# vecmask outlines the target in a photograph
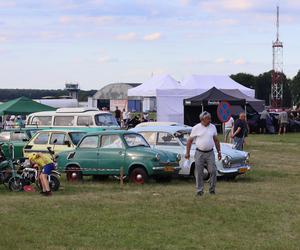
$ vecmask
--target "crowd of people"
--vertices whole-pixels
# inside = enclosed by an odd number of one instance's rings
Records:
[[[126,112],[125,108],[121,111],[116,105],[116,108],[114,112],[115,113],[115,117],[119,125],[123,128],[129,128],[134,127],[138,124],[142,122],[148,122],[149,120],[149,113],[145,112],[140,114],[136,114],[132,113],[128,110]]]
[[[16,115],[9,115],[11,116],[7,116],[6,119],[2,122],[1,127],[2,128],[7,130],[8,129],[21,128],[25,127],[25,123],[22,116],[20,115],[14,116]]]

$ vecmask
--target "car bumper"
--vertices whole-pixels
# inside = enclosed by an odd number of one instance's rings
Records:
[[[247,172],[251,169],[251,166],[247,165],[241,165],[243,166],[232,168],[230,168],[218,169],[218,173],[221,175],[231,175],[235,174],[236,175],[243,174]]]
[[[175,174],[179,172],[181,168],[180,166],[164,165],[159,165],[161,166],[154,167],[152,168],[153,172],[155,175],[158,174],[172,174],[176,173]]]

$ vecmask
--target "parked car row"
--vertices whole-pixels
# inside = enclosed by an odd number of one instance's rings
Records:
[[[153,148],[158,149],[165,150],[177,153],[182,155],[182,158],[180,162],[181,169],[179,174],[187,176],[194,175],[195,167],[194,155],[196,148],[195,144],[192,145],[191,150],[191,158],[187,168],[184,168],[184,157],[186,150],[186,144],[192,128],[187,126],[173,125],[175,126],[142,126],[131,129],[131,131],[137,132],[144,136],[144,137]],[[217,158],[216,150],[214,147],[216,159],[217,173],[218,176],[226,176],[234,179],[237,175],[243,174],[250,170],[249,162],[250,154],[246,152],[233,149],[233,144],[221,143],[222,160],[220,162]],[[210,178],[208,172],[205,168],[204,177],[206,179]]]
[[[91,175],[102,179],[110,176],[114,176],[118,178],[122,174],[133,182],[140,184],[144,183],[151,177],[155,179],[169,179],[175,174],[186,176],[194,176],[195,164],[193,157],[191,158],[188,167],[184,167],[184,156],[187,139],[191,131],[191,127],[178,124],[161,124],[151,123],[128,130],[113,130],[101,131],[89,133],[83,130],[66,130],[61,129],[35,130],[29,133],[30,129],[24,129],[16,131],[4,131],[0,133],[0,140],[6,141],[14,144],[15,152],[14,158],[28,157],[32,153],[38,153],[49,154],[49,147],[58,155],[57,162],[58,170],[66,173],[67,179],[71,181],[80,180],[85,176]],[[250,156],[247,152],[234,150],[231,144],[221,143],[222,159],[221,161],[216,160],[218,172],[218,176],[225,176],[233,178],[250,170],[249,161]],[[205,179],[209,179],[209,174],[205,169]],[[195,151],[195,145],[192,145],[192,151]]]

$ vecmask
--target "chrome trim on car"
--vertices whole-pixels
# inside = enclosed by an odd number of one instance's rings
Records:
[[[152,167],[153,170],[164,170],[165,166],[163,167]],[[179,167],[174,167],[173,166],[174,170],[179,170],[182,168],[178,166]],[[171,165],[167,165],[166,167],[167,167]]]
[[[247,169],[245,172],[242,173],[248,172],[251,168],[249,165],[241,165],[240,167],[234,168],[230,168],[222,169],[218,170],[219,173],[224,174],[231,174],[235,173],[240,174],[240,169],[248,168]]]

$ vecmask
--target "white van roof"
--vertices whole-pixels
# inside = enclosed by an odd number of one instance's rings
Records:
[[[84,107],[80,108],[60,108],[56,110],[56,113],[81,113],[91,111],[99,111],[99,109],[97,108],[89,108]]]

